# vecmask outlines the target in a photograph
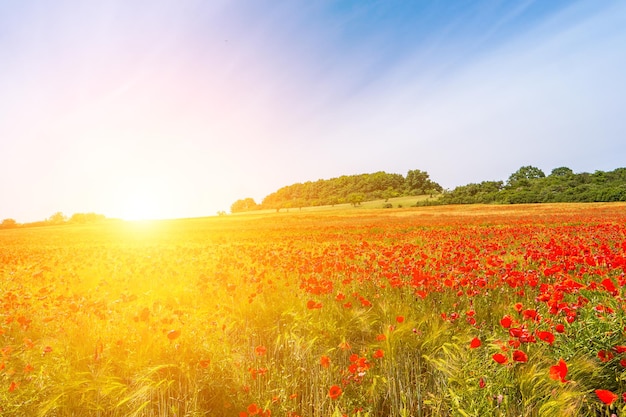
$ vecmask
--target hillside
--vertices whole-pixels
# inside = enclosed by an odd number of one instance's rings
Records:
[[[362,202],[418,195],[430,195],[442,193],[441,198],[417,200],[416,205],[428,205],[494,203],[507,204],[569,202],[603,202],[626,201],[626,168],[620,168],[607,172],[602,171],[575,173],[570,168],[562,167],[554,168],[547,176],[541,169],[531,166],[523,166],[509,176],[507,181],[486,181],[459,186],[447,192],[436,182],[430,179],[427,172],[419,170],[410,170],[405,177],[399,174],[390,174],[382,171],[370,174],[348,175],[325,180],[321,179],[313,182],[298,183],[283,187],[267,196],[258,204],[251,198],[239,199],[230,207],[233,213],[253,210],[331,206],[342,204],[360,205]]]
[[[385,200],[390,198],[403,196],[440,193],[444,190],[439,184],[431,180],[427,172],[419,170],[410,170],[405,177],[399,174],[392,174],[381,171],[369,174],[349,175],[328,179],[321,179],[313,182],[297,183],[283,187],[265,197],[260,205],[252,199],[248,198],[236,201],[230,208],[233,213],[244,211],[264,209],[299,208],[306,207],[329,206],[348,203],[354,205],[358,205],[365,201],[381,199]]]

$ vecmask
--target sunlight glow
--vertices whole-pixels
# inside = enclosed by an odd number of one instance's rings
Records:
[[[146,184],[142,185],[136,184],[129,184],[119,201],[118,212],[118,216],[123,219],[132,221],[141,220],[152,220],[167,218],[167,204],[164,194],[158,190],[154,184]]]

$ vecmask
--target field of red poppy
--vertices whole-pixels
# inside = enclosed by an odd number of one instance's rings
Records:
[[[277,213],[140,223],[108,222],[100,224],[0,230],[0,416],[302,416],[567,416],[626,415],[626,204],[562,205],[464,206],[312,213]]]

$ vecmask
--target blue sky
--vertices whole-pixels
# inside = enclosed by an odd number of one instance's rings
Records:
[[[433,180],[448,188],[484,180],[504,180],[522,165],[534,165],[549,173],[554,167],[567,166],[580,173],[626,167],[626,120],[623,116],[626,100],[626,3],[605,1],[270,1],[106,1],[0,1],[0,219],[13,218],[20,222],[41,220],[55,213],[97,212],[116,218],[213,216],[240,198],[253,197],[257,202],[276,189],[293,183],[382,170],[405,175],[409,169],[427,170]]]

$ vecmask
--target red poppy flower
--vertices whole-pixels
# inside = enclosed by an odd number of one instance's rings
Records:
[[[470,344],[470,348],[474,349],[480,347],[481,345],[481,341],[478,337],[475,337],[471,340]]]
[[[622,353],[626,352],[626,346],[620,345],[616,346],[615,345],[614,350],[618,353]]]
[[[248,371],[250,374],[252,379],[255,380],[257,379],[257,373],[258,373],[257,369],[253,368],[249,368]]]
[[[479,381],[479,387],[481,388],[485,388],[486,384],[485,379],[481,377]]]
[[[512,322],[511,316],[505,315],[500,321],[501,326],[504,328],[508,328],[511,326]]]
[[[513,353],[513,360],[519,362],[527,362],[528,360],[526,353],[520,350],[515,350]]]
[[[519,347],[521,344],[520,340],[516,339],[512,339],[508,341],[509,346],[510,346],[515,349],[519,348]]]
[[[350,372],[352,374],[356,374],[358,370],[358,365],[355,363],[353,363],[347,367],[349,373]]]
[[[381,349],[379,349],[375,351],[373,355],[374,358],[383,358],[384,356],[384,351]]]
[[[555,326],[555,331],[559,333],[564,333],[565,329],[564,325],[560,323]]]
[[[526,309],[528,310],[524,310],[523,313],[522,313],[525,319],[533,320],[537,320],[539,316],[536,310],[532,309]]]
[[[552,345],[555,339],[554,334],[550,332],[546,331],[537,331],[536,334],[539,339],[544,341],[551,345]]]
[[[404,321],[404,316],[397,316],[396,318],[396,322],[399,323],[403,323]]]
[[[257,356],[261,356],[265,355],[267,350],[265,346],[261,345],[260,345],[255,348],[255,353]]]
[[[567,382],[565,379],[566,376],[568,371],[567,365],[563,359],[561,357],[558,364],[550,368],[550,378],[554,379],[555,380],[563,382]]]
[[[320,359],[320,365],[324,368],[328,368],[330,365],[330,359],[328,356],[324,355],[322,355]]]
[[[360,297],[359,301],[360,301],[362,306],[367,308],[372,306],[372,303],[370,301],[363,297]]]
[[[504,364],[507,363],[508,360],[506,356],[500,353],[497,353],[492,356],[493,360],[500,364]]]
[[[255,415],[262,411],[261,410],[256,403],[251,403],[247,408],[247,413],[248,411],[249,415]]]
[[[601,283],[601,284],[605,289],[613,295],[617,295],[618,292],[612,280],[608,278],[605,278]]]
[[[210,360],[208,359],[204,359],[206,360],[200,360],[199,363],[200,367],[205,368],[207,368],[210,364]]]
[[[331,399],[336,399],[342,394],[342,390],[339,386],[335,385],[332,385],[329,390],[329,394],[328,394]]]
[[[597,355],[601,362],[609,362],[614,356],[615,355],[611,352],[606,350],[600,350]]]
[[[608,390],[597,389],[599,390],[595,390],[595,392],[598,397],[601,401],[607,405],[611,405],[618,397],[618,395]]]

